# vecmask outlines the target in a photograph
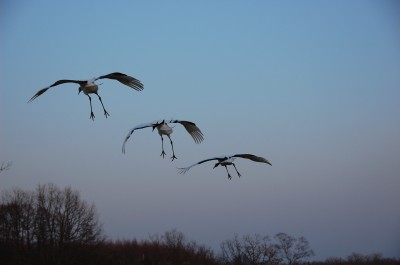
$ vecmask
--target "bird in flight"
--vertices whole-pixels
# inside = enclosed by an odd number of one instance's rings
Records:
[[[172,147],[172,151],[173,155],[171,156],[172,161],[178,157],[175,156],[173,142],[170,136],[174,130],[167,124],[172,123],[180,123],[192,137],[197,144],[201,143],[204,139],[203,134],[200,129],[196,125],[196,124],[190,121],[176,120],[173,119],[169,120],[165,120],[160,120],[149,123],[141,124],[131,129],[125,139],[122,148],[122,152],[125,153],[125,147],[126,143],[131,136],[135,130],[141,129],[149,127],[152,127],[153,131],[157,129],[162,141],[162,152],[160,156],[164,157],[166,154],[164,150],[163,141],[163,135],[166,135],[169,139]]]
[[[184,168],[178,168],[178,172],[181,174],[185,174],[188,171],[193,167],[202,163],[214,160],[215,160],[219,161],[214,165],[214,169],[215,168],[219,166],[224,166],[226,169],[228,175],[228,179],[231,179],[231,176],[229,172],[227,166],[232,164],[235,169],[238,176],[239,178],[241,175],[238,171],[234,162],[233,161],[237,158],[243,158],[252,160],[252,161],[264,163],[268,164],[272,166],[272,164],[266,159],[262,157],[257,156],[250,154],[234,154],[236,155],[227,156],[223,155],[203,160],[192,165]]]
[[[128,86],[138,91],[143,90],[143,85],[140,81],[135,78],[119,72],[115,72],[105,75],[104,75],[87,80],[73,80],[63,79],[57,81],[51,85],[44,88],[38,91],[28,102],[29,103],[47,91],[49,88],[57,86],[61,84],[68,83],[74,83],[79,84],[78,94],[81,92],[88,96],[90,104],[91,113],[89,118],[94,121],[95,116],[93,112],[92,107],[91,98],[89,94],[96,94],[100,101],[103,108],[106,119],[109,115],[105,108],[101,98],[98,93],[99,88],[95,81],[106,78],[116,80],[123,84]]]

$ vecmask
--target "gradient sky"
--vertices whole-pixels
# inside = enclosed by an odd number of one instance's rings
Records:
[[[39,184],[53,183],[60,187],[70,186],[80,192],[83,199],[96,205],[106,235],[113,239],[146,239],[150,235],[176,228],[189,238],[219,251],[219,243],[234,236],[255,233],[272,236],[279,232],[307,238],[318,259],[345,257],[353,252],[364,254],[379,253],[389,257],[400,257],[400,5],[397,1],[102,1],[4,0],[0,5],[0,161],[13,161],[12,168],[0,174],[0,190],[16,187],[32,190]],[[105,119],[97,97],[92,98],[96,121],[89,120],[89,102],[85,94],[78,95],[78,85],[68,84],[53,88],[31,103],[26,103],[38,90],[60,79],[86,79],[117,71],[131,75],[141,80],[146,88],[140,93],[112,80],[101,80],[100,94],[111,117]],[[147,128],[136,132],[127,144],[125,156],[121,151],[122,142],[129,129],[138,124],[165,118],[176,118],[195,122],[204,133],[205,141],[198,146],[179,124],[172,135],[178,160],[160,159],[161,143],[158,133]],[[212,161],[193,168],[185,175],[178,175],[176,169],[218,154],[252,153],[270,159],[273,167],[241,159],[236,164],[242,176],[238,179],[232,167],[233,180],[228,180],[224,167],[213,169]],[[172,155],[169,142],[165,141],[167,156]]]

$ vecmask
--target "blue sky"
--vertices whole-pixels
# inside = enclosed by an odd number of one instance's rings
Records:
[[[106,235],[115,239],[143,238],[175,228],[191,239],[219,250],[219,244],[236,233],[270,235],[280,232],[308,238],[317,260],[329,257],[345,257],[353,252],[365,254],[378,253],[399,257],[400,241],[400,160],[400,4],[396,1],[111,1],[40,1],[1,1],[0,6],[0,161],[13,161],[13,167],[0,175],[1,190],[16,187],[33,190],[37,185],[51,182],[61,187],[69,185],[80,192],[85,200],[95,203]],[[103,80],[99,91],[110,117],[105,120],[98,98],[92,98],[96,120],[91,122],[88,100],[73,83],[52,88],[32,103],[26,103],[38,90],[60,79],[86,79],[116,71],[131,75],[143,81],[145,89],[140,93],[112,80]],[[121,151],[122,142],[129,129],[139,124],[164,118],[184,119],[195,122],[204,133],[205,141],[197,146],[181,125],[176,126],[172,135],[178,159],[172,162],[159,157],[161,146],[160,136],[149,129],[137,130],[127,144],[125,156]],[[212,162],[192,168],[186,175],[178,175],[176,170],[217,154],[252,153],[270,159],[273,167],[240,159],[236,164],[243,177],[238,179],[231,168],[233,179],[229,181],[223,168],[212,169]],[[165,141],[167,156],[171,155],[170,144]]]

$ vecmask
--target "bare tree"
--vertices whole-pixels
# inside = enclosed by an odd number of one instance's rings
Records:
[[[34,239],[34,213],[35,211],[33,205],[34,198],[33,193],[21,190],[16,188],[10,192],[4,191],[2,195],[0,209],[0,241],[4,243],[15,245],[20,245],[24,244],[29,245],[33,243]]]
[[[296,264],[303,259],[313,256],[314,254],[313,250],[310,248],[309,243],[304,237],[295,238],[288,235],[284,233],[279,233],[275,235],[275,239],[279,242],[275,245],[280,254],[282,258],[287,261],[287,264],[291,265]]]
[[[259,264],[279,264],[280,260],[276,249],[271,242],[270,238],[267,236],[262,237],[258,233],[253,236],[247,235],[243,237],[243,247],[245,258],[248,262],[246,264],[258,265]]]
[[[312,256],[314,254],[310,247],[308,242],[304,237],[294,238],[284,233],[279,233],[274,237],[276,243],[272,242],[268,236],[263,237],[258,234],[252,235],[246,235],[241,238],[236,234],[235,234],[233,239],[222,242],[221,247],[222,252],[221,255],[221,260],[223,264],[230,265],[245,265],[288,264],[292,265],[297,263],[303,259]]]
[[[29,257],[39,264],[71,264],[76,262],[69,253],[73,249],[86,249],[103,241],[102,231],[94,205],[90,205],[81,199],[79,193],[68,187],[64,189],[60,189],[51,183],[47,185],[39,185],[36,191],[32,192],[15,189],[10,192],[4,191],[1,197],[0,204],[0,247],[10,252],[8,256],[10,260],[9,264],[20,263],[19,260],[23,257]]]
[[[230,239],[225,241],[221,243],[222,259],[223,263],[231,265],[240,265],[244,264],[243,261],[243,252],[242,245],[240,241],[239,236],[235,234],[233,239]]]
[[[182,232],[175,230],[177,229],[173,229],[169,231],[168,232],[167,230],[161,238],[161,239],[163,243],[164,244],[168,247],[173,248],[178,248],[184,246],[185,242],[186,244],[186,239],[184,234]]]
[[[221,243],[222,256],[221,259],[224,264],[235,265],[254,265],[275,264],[279,264],[280,260],[277,251],[275,247],[271,242],[268,236],[263,237],[258,234],[253,235],[245,235],[240,240],[239,235],[235,234],[233,239],[227,240]]]
[[[37,189],[36,195],[37,197],[37,212],[38,238],[53,245],[62,245],[72,243],[81,243],[85,244],[95,242],[100,239],[102,231],[98,221],[96,210],[94,205],[89,205],[85,202],[81,200],[79,193],[68,187],[61,190],[52,184],[47,185],[40,185]]]

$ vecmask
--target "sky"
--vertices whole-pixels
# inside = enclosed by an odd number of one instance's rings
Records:
[[[95,205],[105,233],[110,239],[142,239],[174,229],[183,232],[187,238],[219,251],[220,244],[235,235],[257,234],[273,236],[281,231],[295,237],[303,236],[308,240],[317,260],[333,257],[346,257],[354,252],[365,254],[380,253],[387,257],[400,257],[400,5],[398,1],[311,1],[98,1],[2,0],[0,4],[0,161],[12,161],[12,168],[0,174],[0,190],[18,188],[33,190],[40,184],[53,183],[60,187],[69,186],[79,191],[84,200]],[[77,84],[65,84],[52,88],[31,103],[26,103],[37,91],[60,79],[84,80],[113,72],[121,72],[139,79],[145,86],[141,93],[112,80],[102,79],[99,92],[110,115],[106,120],[96,95],[92,99],[95,121],[90,120],[89,99],[83,94],[78,95]],[[167,158],[161,159],[161,137],[150,128],[135,131],[126,146],[126,155],[121,152],[122,142],[130,129],[138,124],[171,118],[194,121],[204,134],[204,143],[196,144],[182,126],[177,124],[172,135],[177,159],[170,162],[171,148],[168,140],[164,141]],[[216,155],[250,153],[267,158],[273,166],[242,159],[234,161],[242,177],[238,178],[233,168],[229,167],[233,178],[228,180],[226,171],[210,162],[194,167],[184,175],[178,174],[177,169]]]

